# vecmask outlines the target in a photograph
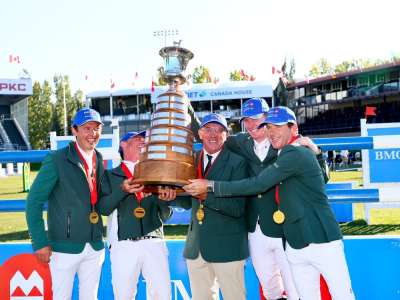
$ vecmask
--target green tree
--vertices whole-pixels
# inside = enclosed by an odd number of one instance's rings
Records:
[[[254,81],[256,78],[252,75],[247,74],[243,69],[239,69],[241,70],[234,70],[230,72],[230,76],[229,76],[231,81]]]
[[[42,89],[39,82],[35,82],[33,86],[33,92],[32,96],[28,99],[28,109],[29,131],[29,137],[30,143],[33,149],[44,149],[49,147],[49,133],[52,127],[52,109],[51,98],[52,90],[50,85],[48,81],[45,81]]]
[[[79,89],[74,94],[73,98],[74,106],[75,110],[73,114],[74,115],[76,111],[80,110],[84,105],[84,101],[85,99],[83,91]]]
[[[192,75],[192,80],[194,84],[208,83],[213,81],[212,80],[209,69],[208,68],[201,65],[202,66],[196,67],[194,69]]]
[[[322,75],[325,75],[333,73],[334,70],[331,65],[326,58],[321,58],[318,62],[312,65],[310,71],[309,70],[309,75],[314,77],[318,77]]]
[[[55,107],[56,127],[58,135],[64,135],[64,97],[65,97],[67,116],[67,134],[71,134],[71,122],[72,118],[76,111],[76,105],[72,96],[71,93],[70,85],[68,76],[64,75],[65,76],[59,75],[55,75],[53,79],[55,87],[55,92],[56,100]]]
[[[352,67],[352,62],[350,61],[343,61],[343,62],[335,66],[334,71],[336,73],[341,73],[350,71]]]
[[[161,66],[157,69],[157,74],[155,84],[157,86],[162,86],[167,85],[167,81],[165,79],[165,73],[164,68],[165,67]]]
[[[286,56],[283,64],[281,68],[283,75],[281,79],[283,82],[285,84],[294,82],[294,79],[296,70],[295,61],[293,57],[290,61],[289,70],[287,67],[287,60]]]

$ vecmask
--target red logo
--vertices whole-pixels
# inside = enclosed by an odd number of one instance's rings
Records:
[[[6,261],[3,266],[0,267],[0,300],[52,300],[51,276],[49,266],[46,264],[40,264],[33,254],[21,254],[13,257]]]

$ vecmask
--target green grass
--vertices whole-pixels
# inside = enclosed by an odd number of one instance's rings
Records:
[[[400,217],[400,209],[394,208],[388,208],[386,209],[375,209],[371,210],[371,225],[367,225],[356,221],[340,225],[344,235],[374,235],[378,234],[389,235],[400,235],[400,227],[399,223]],[[0,242],[17,242],[29,241],[29,237],[26,224],[24,212],[11,213],[0,213]],[[22,176],[10,176],[5,178],[0,178],[0,201],[10,199],[26,199],[27,193],[23,192],[22,180]],[[344,181],[354,181],[361,185],[362,181],[362,172],[351,171],[349,172],[331,172],[331,182]],[[188,225],[166,225],[164,228],[165,236],[169,239],[185,239]],[[356,219],[361,219],[365,218],[364,213],[364,204],[355,204],[354,206]],[[31,172],[31,181],[36,176],[37,172]]]

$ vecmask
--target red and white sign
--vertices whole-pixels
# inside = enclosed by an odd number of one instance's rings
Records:
[[[0,79],[0,95],[32,95],[32,81],[29,79]]]
[[[3,266],[0,267],[0,299],[9,300],[52,300],[52,286],[50,270],[48,265],[39,263],[35,256],[32,254],[21,254],[13,257],[6,261]]]

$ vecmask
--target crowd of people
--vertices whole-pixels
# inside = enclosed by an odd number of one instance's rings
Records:
[[[128,132],[120,141],[121,164],[112,170],[104,170],[102,156],[96,149],[102,132],[102,123],[99,113],[92,109],[85,108],[77,112],[73,120],[72,131],[76,139],[66,147],[51,153],[46,157],[28,195],[26,215],[33,248],[39,262],[50,265],[53,284],[53,299],[71,299],[74,276],[79,275],[79,299],[96,299],[104,253],[102,215],[108,216],[107,245],[110,251],[112,282],[115,299],[133,299],[136,294],[139,273],[143,275],[147,283],[147,294],[152,299],[171,299],[168,253],[163,234],[163,224],[171,215],[171,206],[179,206],[192,210],[184,252],[193,300],[218,299],[219,288],[225,300],[246,299],[244,276],[245,261],[250,255],[265,297],[269,300],[286,299],[321,300],[320,275],[326,282],[333,300],[355,299],[345,258],[341,232],[327,201],[324,186],[327,176],[321,151],[309,138],[299,136],[296,115],[286,107],[269,108],[264,99],[254,98],[244,103],[241,121],[247,132],[229,136],[227,122],[223,116],[209,113],[195,128],[204,148],[194,158],[197,174],[184,188],[188,196],[178,196],[174,188],[166,187],[157,196],[144,193],[144,187],[132,179],[144,140],[144,132]],[[44,224],[43,213],[44,203],[48,203],[47,232]]]
[[[341,109],[331,109],[321,112],[314,116],[308,118],[299,127],[302,134],[311,135],[328,134],[335,133],[356,132],[360,132],[360,119],[365,118],[366,106],[355,105],[350,107],[345,107]],[[375,116],[368,116],[368,122],[371,123],[396,122],[400,122],[400,102],[384,102],[367,105],[375,108]]]

